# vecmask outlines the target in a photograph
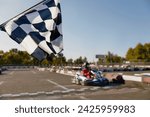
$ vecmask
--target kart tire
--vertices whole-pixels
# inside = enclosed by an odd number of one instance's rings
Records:
[[[77,79],[76,78],[75,83],[78,85],[80,85],[80,81]]]
[[[80,82],[82,86],[86,86],[86,85],[85,81],[82,81]]]
[[[107,79],[105,82],[105,86],[109,85],[109,81]]]

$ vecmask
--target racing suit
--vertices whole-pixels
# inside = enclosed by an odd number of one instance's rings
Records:
[[[84,76],[90,79],[91,78],[91,74],[89,70],[86,68],[85,67],[82,71],[83,76]]]

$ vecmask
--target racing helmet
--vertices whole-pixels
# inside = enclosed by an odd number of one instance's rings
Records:
[[[83,66],[86,68],[90,68],[90,64],[87,62],[85,62]]]

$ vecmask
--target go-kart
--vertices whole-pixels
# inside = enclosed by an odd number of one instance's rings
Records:
[[[78,72],[77,72],[75,76],[72,80],[73,85],[74,84],[86,86],[104,86],[109,85],[109,80],[106,78],[102,77],[101,72],[100,71],[92,70],[91,71],[92,77],[90,78],[88,78],[80,74],[82,73]]]

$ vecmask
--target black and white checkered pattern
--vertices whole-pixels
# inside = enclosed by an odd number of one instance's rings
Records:
[[[63,46],[62,39],[63,35],[62,34],[62,21],[61,16],[60,1],[58,0],[44,0],[44,1],[28,10],[16,17],[7,22],[3,27],[4,31],[6,31],[11,38],[15,41],[21,45],[26,49],[29,54],[35,57],[40,60],[44,59],[48,53],[49,55],[52,53],[57,54],[61,51],[63,50]]]

